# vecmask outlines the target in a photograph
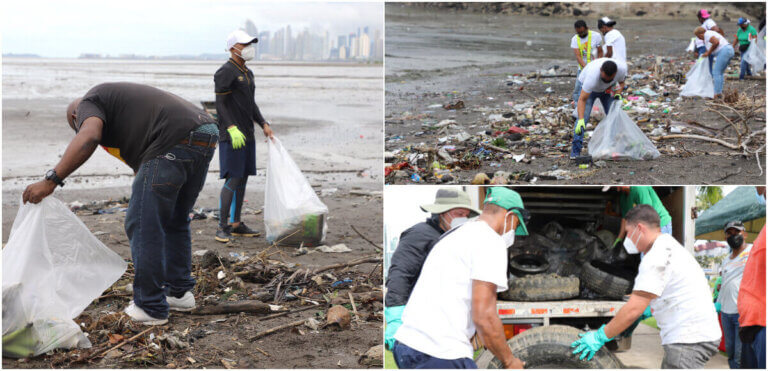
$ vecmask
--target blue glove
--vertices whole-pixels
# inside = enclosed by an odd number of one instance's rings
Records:
[[[587,360],[591,360],[596,352],[606,343],[613,339],[606,336],[604,330],[605,325],[602,325],[599,330],[586,333],[578,334],[582,338],[572,343],[571,347],[578,347],[571,353],[576,354],[581,353],[580,360],[582,360],[587,356]]]
[[[398,329],[402,324],[401,317],[405,307],[403,304],[403,306],[385,307],[385,311],[384,311],[386,323],[385,336],[385,343],[388,349],[392,350],[394,346],[395,340],[394,336]]]
[[[642,314],[639,319],[640,321],[653,317],[650,305],[649,305]]]
[[[716,312],[719,313],[721,312],[721,303],[719,302],[717,302],[713,305],[715,305]]]

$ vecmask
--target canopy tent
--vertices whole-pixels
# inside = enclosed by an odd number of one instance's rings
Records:
[[[728,221],[739,220],[744,223],[750,238],[748,240],[754,239],[756,235],[765,224],[766,210],[766,206],[758,201],[756,191],[754,186],[742,186],[737,188],[711,207],[702,212],[695,222],[695,234],[697,239],[708,240],[724,240],[723,228]]]

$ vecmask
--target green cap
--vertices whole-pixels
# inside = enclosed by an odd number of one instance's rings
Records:
[[[460,189],[450,188],[442,188],[437,191],[435,198],[435,202],[432,204],[421,205],[421,209],[426,212],[433,214],[440,214],[456,208],[461,208],[470,210],[470,217],[478,216],[480,212],[471,206],[471,201],[468,194]]]
[[[518,193],[510,189],[503,187],[491,187],[487,190],[487,194],[484,203],[489,203],[494,204],[507,210],[514,208],[524,209],[522,198]],[[528,235],[527,227],[526,227],[522,213],[518,210],[511,210],[518,216],[519,224],[515,234],[524,236]]]

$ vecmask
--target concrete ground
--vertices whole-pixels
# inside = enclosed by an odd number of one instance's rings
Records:
[[[658,369],[661,365],[664,354],[658,329],[642,324],[637,327],[632,336],[632,345],[630,350],[622,352],[616,352],[615,354],[627,368]],[[726,357],[717,352],[704,367],[707,369],[728,369],[729,367]]]

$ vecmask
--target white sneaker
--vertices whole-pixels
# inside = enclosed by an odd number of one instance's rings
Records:
[[[191,311],[196,308],[195,300],[194,296],[191,291],[187,291],[181,298],[177,298],[172,296],[166,296],[166,299],[169,305],[169,309],[174,311],[187,312]]]
[[[131,301],[128,307],[123,311],[131,317],[132,321],[142,324],[147,325],[160,325],[164,324],[168,322],[167,318],[163,319],[159,319],[149,316],[144,310],[139,307],[135,305],[134,301]]]

